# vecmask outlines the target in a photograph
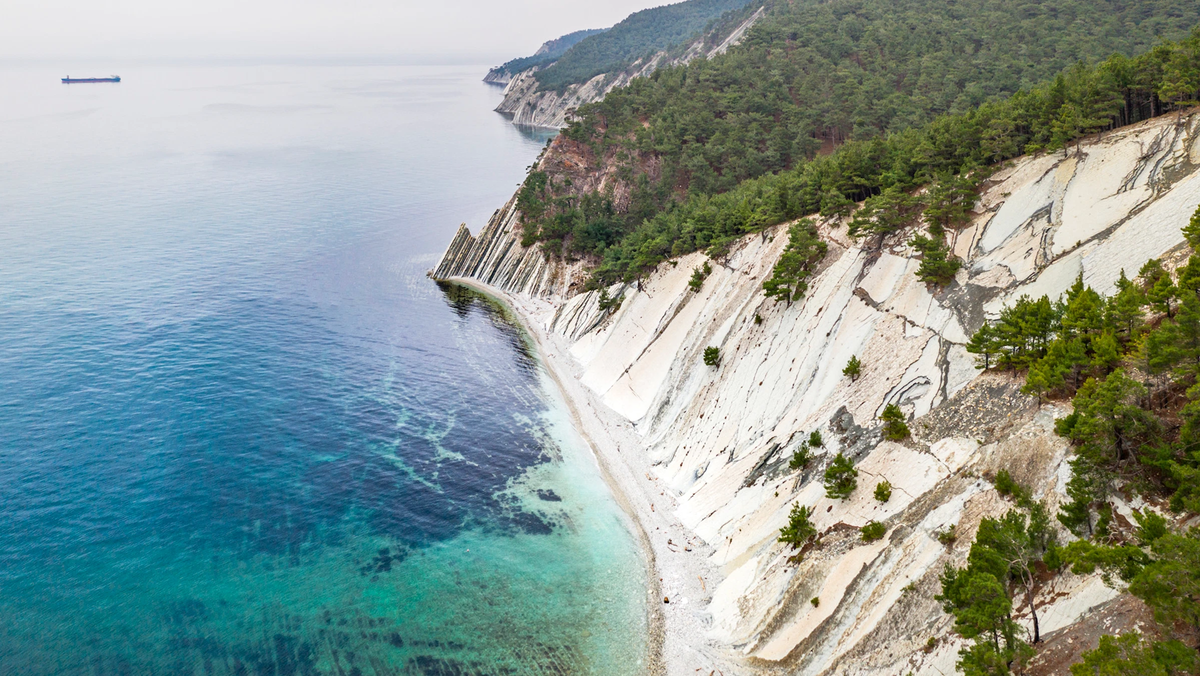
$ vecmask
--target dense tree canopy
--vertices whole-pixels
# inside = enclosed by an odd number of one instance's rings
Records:
[[[598,261],[597,281],[610,282],[642,276],[664,259],[704,248],[718,254],[733,238],[810,213],[850,213],[855,202],[867,200],[851,228],[862,237],[885,237],[924,217],[933,236],[917,243],[928,264],[922,274],[931,283],[946,283],[957,268],[941,241],[940,231],[960,225],[973,193],[962,185],[976,168],[1037,150],[1060,149],[1089,134],[1172,111],[1172,102],[1185,102],[1174,91],[1187,86],[1200,99],[1200,36],[1162,45],[1128,58],[1121,52],[1153,44],[1156,35],[1182,33],[1197,19],[1197,2],[1157,9],[1115,4],[1102,11],[1064,0],[1037,5],[1039,13],[1024,28],[1012,24],[1023,13],[983,0],[943,6],[941,0],[903,3],[910,10],[894,16],[893,3],[835,0],[801,13],[800,2],[771,5],[776,14],[759,28],[745,46],[712,60],[659,72],[582,109],[580,118],[563,133],[599,161],[618,164],[617,181],[628,187],[629,199],[617,203],[611,192],[580,192],[563,176],[531,174],[523,214],[527,243],[540,242],[548,253]],[[1012,31],[978,28],[996,39],[984,51],[963,53],[973,41],[963,31],[981,17],[1001,12]],[[807,81],[866,69],[899,88],[886,96],[878,91],[850,101],[868,89],[858,79],[843,83]],[[1090,67],[1081,63],[1000,99],[1050,68],[1118,50],[1118,54]],[[890,57],[867,59],[862,49],[869,36],[928,35],[891,49],[870,41],[872,53]],[[1054,45],[1055,54],[1021,66],[1027,43],[1000,34],[1026,35],[1040,50]],[[840,36],[838,26],[864,23],[858,42]],[[1062,34],[1041,25],[1055,25],[1058,17],[1075,16]],[[917,186],[933,182],[942,187],[929,195],[912,194]],[[939,69],[969,69],[959,78]],[[904,66],[929,70],[893,72]],[[823,15],[837,25],[822,26]]]
[[[544,44],[545,51],[539,50],[539,52],[527,57],[516,58],[508,61],[493,70],[502,72],[511,76],[533,67],[550,63],[558,59],[564,53],[583,39],[604,32],[605,29],[587,29],[573,32]]]
[[[1056,422],[1056,431],[1073,442],[1075,452],[1066,491],[1069,501],[1059,506],[1058,521],[1079,538],[1063,548],[1037,545],[1028,537],[1035,521],[1044,532],[1049,516],[1005,471],[999,473],[994,487],[1031,511],[1029,525],[1022,536],[1022,521],[1011,512],[1002,520],[983,519],[966,570],[950,570],[944,580],[943,603],[959,618],[960,634],[974,636],[970,617],[991,617],[996,637],[1005,626],[985,589],[963,591],[967,580],[984,572],[975,548],[998,552],[997,561],[1009,561],[1007,573],[1025,587],[1028,607],[1034,608],[1034,577],[1029,571],[1027,554],[1041,551],[1048,570],[1065,566],[1082,575],[1100,569],[1107,581],[1119,576],[1154,611],[1163,640],[1150,640],[1134,635],[1105,637],[1071,669],[1073,676],[1131,674],[1194,675],[1199,664],[1196,651],[1169,636],[1194,637],[1200,629],[1200,529],[1179,527],[1200,511],[1200,271],[1200,255],[1194,255],[1173,273],[1157,259],[1146,262],[1132,281],[1123,273],[1107,297],[1084,285],[1081,277],[1059,300],[1020,298],[974,335],[966,348],[979,356],[978,366],[1026,370],[1025,391],[1044,397],[1070,396],[1073,411]],[[1008,674],[1005,643],[993,638],[963,651],[961,665],[967,673]],[[1178,520],[1148,508],[1133,513],[1136,528],[1118,524],[1112,499],[1119,492],[1139,492],[1179,513]],[[1199,228],[1188,226],[1183,233],[1194,247],[1200,243]],[[997,569],[985,571],[1003,582]],[[1200,208],[1191,221],[1200,223]]]
[[[607,31],[582,40],[550,66],[536,74],[540,90],[560,90],[571,84],[586,82],[597,75],[621,70],[638,59],[679,46],[697,37],[716,20],[724,15],[746,7],[749,0],[687,0],[683,2],[651,8],[634,13]],[[728,18],[733,21],[739,14]],[[755,2],[753,9],[762,3]]]

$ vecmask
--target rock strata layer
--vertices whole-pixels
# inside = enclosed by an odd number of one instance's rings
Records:
[[[622,300],[618,309],[601,309],[597,292],[576,293],[579,269],[548,263],[536,248],[523,247],[513,201],[498,212],[476,238],[462,227],[432,276],[468,279],[531,302],[524,318],[567,345],[580,383],[635,430],[641,446],[636,452],[683,525],[708,545],[678,556],[700,556],[720,574],[686,610],[706,632],[667,639],[690,644],[697,658],[745,673],[854,674],[953,673],[961,642],[935,598],[945,564],[962,564],[981,518],[1000,515],[1012,506],[985,479],[1004,467],[1055,510],[1064,497],[1069,446],[1053,432],[1054,420],[1070,411],[1063,405],[1037,406],[1008,374],[981,374],[963,345],[983,322],[1022,295],[1058,297],[1079,276],[1103,294],[1111,292],[1123,269],[1132,277],[1148,258],[1178,256],[1186,247],[1180,230],[1200,203],[1200,148],[1195,143],[1200,116],[1170,116],[1107,134],[1075,150],[1017,159],[988,179],[971,224],[952,234],[954,250],[966,263],[950,286],[936,290],[916,280],[919,261],[903,235],[875,250],[848,237],[844,223],[823,220],[817,227],[830,248],[802,301],[788,305],[765,299],[760,288],[786,243],[786,225],[743,238],[696,292],[687,285],[693,270],[707,260],[700,252],[663,264],[637,287],[615,286],[605,291]],[[1048,642],[1094,636],[1108,610],[1130,599],[1095,576],[1058,575],[1039,591],[1039,617]],[[776,538],[794,503],[812,506],[821,544],[798,561]],[[855,460],[860,487],[848,500],[827,499],[819,477],[838,451]],[[909,416],[913,437],[902,443],[882,440],[878,414],[892,402]],[[826,443],[804,470],[790,470],[787,460],[812,430],[819,430]],[[671,557],[658,557],[665,596],[685,595],[684,582],[673,582]],[[857,532],[869,520],[887,525],[886,537],[868,545]],[[852,382],[840,372],[852,355],[862,360],[862,376]],[[884,479],[894,486],[890,501],[875,502],[871,490]],[[701,354],[712,345],[724,355],[718,368],[704,366]],[[958,539],[945,545],[937,537],[953,526]],[[1017,620],[1028,623],[1029,607],[1016,608]],[[1117,510],[1131,519],[1130,505],[1120,503]],[[670,670],[692,674],[681,662]]]
[[[460,225],[451,243],[431,275],[436,279],[468,278],[503,291],[541,297],[562,295],[566,290],[562,288],[563,280],[569,277],[565,266],[551,264],[536,247],[523,247],[520,242],[521,233],[515,196],[501,209],[496,211],[478,237],[472,236],[466,224]]]

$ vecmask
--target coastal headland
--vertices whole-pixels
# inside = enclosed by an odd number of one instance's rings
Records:
[[[664,673],[953,673],[963,640],[936,597],[945,565],[962,565],[981,520],[1005,514],[1011,503],[990,481],[1003,469],[1053,511],[1065,504],[1071,444],[1053,431],[1070,407],[1021,394],[1022,378],[979,370],[965,344],[984,322],[1024,295],[1058,297],[1078,279],[1103,293],[1152,257],[1174,270],[1188,255],[1181,229],[1200,202],[1195,113],[1138,123],[1064,151],[1022,157],[997,170],[984,185],[968,225],[954,232],[949,246],[965,263],[950,286],[938,289],[917,280],[918,255],[903,237],[878,246],[849,237],[842,218],[816,219],[817,233],[829,247],[802,300],[787,305],[765,297],[761,288],[787,243],[787,223],[740,238],[718,262],[696,252],[663,263],[640,281],[587,292],[583,264],[552,261],[536,246],[522,247],[519,214],[512,200],[475,236],[462,226],[431,277],[472,286],[504,300],[525,324],[636,527],[659,588],[649,590],[661,654],[655,662]],[[1150,621],[1118,586],[1107,586],[1100,575],[1064,572],[1037,589],[1043,657],[1068,664],[1099,634],[1125,630]],[[794,504],[810,505],[821,544],[799,558],[777,538]],[[820,473],[839,452],[855,462],[862,487],[846,501],[826,496]],[[890,404],[902,409],[913,434],[902,442],[883,439],[879,414]],[[814,429],[826,440],[814,463],[794,471],[787,460]],[[1113,497],[1115,512],[1132,521],[1141,498]],[[870,521],[885,524],[885,537],[865,543],[858,530]],[[869,490],[884,480],[894,488],[890,501],[876,501]],[[852,379],[841,372],[851,356],[862,361],[862,375]],[[1016,604],[1013,617],[1023,626],[1033,624],[1028,605]],[[688,282],[706,261],[712,269],[698,289]],[[720,364],[705,365],[701,357],[708,347],[720,348]]]

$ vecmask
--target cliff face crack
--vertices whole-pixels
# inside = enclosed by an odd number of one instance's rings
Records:
[[[1151,151],[1159,155],[1151,170],[1147,182],[1154,190],[1156,194],[1170,186],[1162,180],[1162,173],[1161,169],[1164,163],[1170,156],[1169,150],[1175,146],[1180,135],[1186,127],[1182,124],[1177,124],[1166,129],[1156,137],[1156,142]],[[1169,142],[1160,142],[1160,138],[1165,140],[1169,136]]]
[[[1164,130],[1152,137],[1149,150],[1139,141],[1139,147],[1141,151],[1137,160],[1133,167],[1125,176],[1117,192],[1119,194],[1134,188],[1138,179],[1150,164],[1154,157],[1161,152],[1164,140],[1168,134],[1168,130]]]

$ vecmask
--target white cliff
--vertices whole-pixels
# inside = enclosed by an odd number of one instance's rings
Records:
[[[529,69],[508,78],[502,101],[495,110],[510,117],[514,125],[559,129],[565,126],[572,111],[582,105],[600,100],[611,90],[625,86],[635,78],[649,75],[660,67],[687,63],[700,55],[709,58],[723,53],[739,42],[749,28],[764,15],[765,9],[760,9],[725,35],[718,45],[706,47],[707,36],[702,36],[687,46],[680,55],[672,56],[663,50],[647,58],[640,59],[621,71],[598,75],[584,83],[570,85],[561,91],[539,91],[535,73],[544,66]]]
[[[937,601],[938,575],[947,563],[962,563],[979,521],[1011,507],[984,478],[1004,467],[1054,507],[1063,499],[1068,445],[1053,433],[1053,420],[1067,411],[1022,396],[1019,382],[1004,374],[980,374],[963,345],[982,322],[1021,295],[1057,297],[1080,275],[1102,294],[1111,290],[1122,269],[1132,276],[1146,260],[1183,251],[1182,227],[1200,202],[1197,136],[1200,116],[1162,118],[1114,132],[1069,152],[1023,158],[1000,170],[986,184],[973,222],[955,235],[955,251],[967,263],[947,290],[933,291],[914,277],[919,262],[900,237],[878,252],[852,240],[841,222],[820,222],[819,231],[830,247],[803,300],[789,306],[764,298],[761,287],[786,242],[786,226],[743,238],[697,293],[687,287],[692,270],[706,259],[700,252],[663,264],[638,287],[611,288],[625,299],[613,314],[600,312],[596,293],[575,293],[580,270],[551,265],[534,249],[521,248],[513,203],[498,212],[477,239],[463,227],[433,276],[481,283],[513,302],[572,383],[565,391],[609,426],[585,425],[599,449],[638,480],[619,489],[643,493],[646,532],[665,596],[685,595],[691,604],[664,606],[666,670],[680,674],[711,665],[731,673],[872,674],[951,674],[960,645]],[[1103,615],[1121,596],[1095,578],[1064,574],[1039,591],[1040,617],[1048,642]],[[812,506],[822,542],[798,563],[776,537],[794,503]],[[826,499],[819,474],[839,450],[856,460],[859,489],[846,501]],[[881,440],[877,415],[890,402],[907,412],[914,437],[902,443]],[[814,428],[827,442],[808,469],[791,471],[786,461]],[[884,539],[865,545],[856,529],[873,519],[889,528]],[[877,480],[893,484],[893,498],[881,505],[870,495]],[[723,359],[719,368],[704,367],[701,356],[707,346],[719,346]],[[853,382],[841,373],[851,355],[862,360],[862,376]],[[690,552],[668,548],[666,532],[673,528],[675,546],[689,538]],[[956,525],[958,541],[946,546],[936,535]]]

